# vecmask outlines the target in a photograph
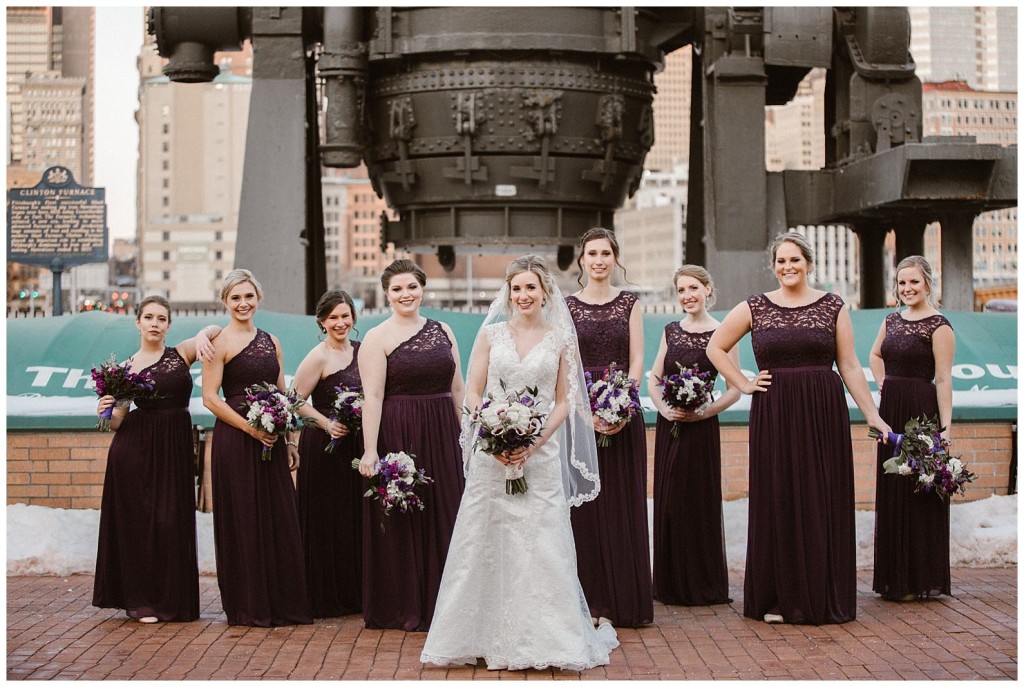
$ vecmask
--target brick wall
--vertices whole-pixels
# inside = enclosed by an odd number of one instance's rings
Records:
[[[63,508],[99,508],[108,447],[113,434],[91,431],[13,432],[7,433],[7,503],[21,503]],[[1011,424],[1007,422],[964,422],[953,425],[953,451],[961,456],[979,479],[968,486],[966,495],[955,500],[977,500],[996,494],[1007,495],[1012,444]],[[722,427],[722,466],[723,496],[727,501],[748,496],[747,472],[748,450],[746,425]],[[866,426],[862,424],[851,427],[854,451],[857,508],[871,509],[874,505],[875,445],[867,436]],[[648,496],[653,492],[653,462],[654,428],[649,426],[647,434],[648,448]],[[206,446],[208,455],[211,446],[208,440]]]

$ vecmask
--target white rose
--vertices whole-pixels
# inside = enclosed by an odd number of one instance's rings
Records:
[[[920,435],[922,442],[930,449],[934,447],[934,443],[931,437],[927,435]]]
[[[898,475],[908,475],[911,473],[911,469],[908,464],[905,463],[898,466]]]

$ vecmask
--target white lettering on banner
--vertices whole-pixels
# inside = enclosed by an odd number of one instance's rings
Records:
[[[60,373],[67,372],[68,368],[44,366],[30,366],[26,368],[26,372],[35,372],[36,376],[32,381],[31,386],[36,387],[44,387],[48,384],[53,373]]]
[[[977,379],[985,376],[985,369],[980,366],[971,364],[963,364],[959,365],[954,365],[952,369],[952,376],[961,379]]]
[[[1017,366],[1006,365],[1007,372],[1004,374],[999,365],[993,364],[986,364],[985,366],[989,373],[994,377],[1002,379],[1017,379]]]
[[[66,378],[62,386],[65,388],[75,388],[82,379],[86,376],[86,372],[82,369],[70,369]],[[94,387],[95,385],[90,382],[92,382],[91,375],[91,370],[87,379],[90,383],[86,388]]]

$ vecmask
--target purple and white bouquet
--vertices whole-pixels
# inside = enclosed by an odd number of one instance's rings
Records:
[[[115,399],[115,405],[126,403],[140,399],[150,399],[158,397],[151,375],[145,371],[141,373],[133,373],[125,366],[117,364],[115,355],[111,354],[109,360],[103,363],[97,368],[91,368],[91,377],[98,396],[112,395]],[[111,421],[114,404],[101,413],[97,426],[100,431],[110,431]]]
[[[394,509],[406,514],[411,510],[425,510],[425,504],[422,497],[418,492],[421,488],[432,483],[433,479],[427,476],[423,470],[417,468],[414,461],[414,456],[400,451],[387,454],[380,458],[375,468],[374,476],[370,478],[370,488],[365,492],[364,497],[373,499],[381,504],[384,516],[389,516]],[[356,459],[351,462],[354,469],[358,469],[360,460]],[[384,530],[384,525],[381,521],[381,529]]]
[[[509,390],[503,381],[499,380],[502,391],[498,396],[490,392],[478,408],[470,414],[470,422],[476,429],[474,447],[490,455],[497,455],[533,445],[541,433],[548,414],[540,409],[537,387]],[[506,494],[514,495],[527,493],[527,484],[522,466],[505,465]]]
[[[611,425],[615,425],[632,418],[641,408],[637,386],[635,380],[629,378],[626,371],[617,369],[613,362],[599,379],[594,380],[590,372],[585,372],[585,377],[591,410],[595,416]],[[597,433],[597,446],[604,447],[610,446],[611,438],[608,434]]]
[[[662,390],[664,400],[669,407],[682,410],[692,411],[701,416],[704,411],[713,401],[712,389],[713,385],[711,372],[702,372],[697,368],[686,367],[677,362],[678,372],[660,377],[656,377],[658,387]],[[671,435],[676,438],[679,433],[679,423],[673,421],[671,429]]]
[[[888,432],[888,442],[893,448],[893,457],[883,463],[884,473],[908,476],[916,478],[915,493],[935,493],[941,498],[965,492],[966,484],[976,479],[976,475],[968,471],[961,458],[949,455],[949,443],[941,434],[943,429],[935,418],[931,419],[922,416],[908,421],[905,425],[903,434]],[[877,440],[882,435],[871,427],[868,435]]]
[[[331,405],[333,412],[331,419],[340,422],[346,426],[351,434],[357,434],[362,428],[362,411],[365,398],[363,392],[358,389],[351,389],[343,385],[334,387],[334,399]],[[325,448],[325,452],[332,453],[341,444],[342,440],[332,438]]]
[[[297,411],[306,402],[293,392],[283,392],[271,383],[251,385],[245,389],[246,398],[241,407],[250,426],[274,435],[281,435],[314,423],[316,419],[301,417]],[[261,460],[268,461],[272,459],[272,448],[264,446],[261,455]]]

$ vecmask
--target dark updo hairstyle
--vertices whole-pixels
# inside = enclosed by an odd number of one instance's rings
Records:
[[[619,260],[620,252],[619,245],[613,231],[603,227],[595,227],[586,231],[582,236],[579,242],[579,254],[576,261],[580,272],[577,280],[581,287],[583,287],[582,278],[585,271],[582,264],[587,242],[597,239],[604,239],[608,241],[611,247],[616,266],[622,270],[624,279],[629,283],[626,277],[626,270]]]
[[[171,307],[169,302],[165,297],[158,295],[150,295],[145,298],[135,306],[135,314],[137,323],[140,319],[144,309],[147,305],[155,303],[166,309],[168,322],[171,322]]]
[[[337,306],[342,304],[346,304],[351,308],[353,329],[358,333],[354,328],[357,321],[356,308],[353,299],[348,293],[343,290],[337,289],[332,289],[323,294],[316,305],[315,310],[315,315],[317,326],[324,335],[327,332],[322,323],[325,318],[330,315]]]
[[[381,276],[381,282],[384,292],[388,290],[391,279],[395,276],[402,274],[413,274],[421,286],[425,287],[426,283],[426,276],[422,269],[412,261],[408,259],[396,259],[385,268]]]

